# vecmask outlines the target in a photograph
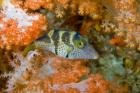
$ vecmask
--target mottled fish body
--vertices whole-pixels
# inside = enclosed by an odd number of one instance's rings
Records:
[[[95,50],[88,42],[88,41],[87,37],[80,35],[78,32],[70,31],[53,30],[52,30],[47,34],[46,34],[35,41],[35,46],[38,47],[39,47],[52,52],[57,55],[60,56],[67,58],[74,59],[96,59],[98,58],[98,54]]]

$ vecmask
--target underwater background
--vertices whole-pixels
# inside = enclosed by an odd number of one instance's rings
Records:
[[[140,93],[140,0],[0,0],[0,93]],[[68,57],[65,53],[71,53],[71,49],[75,48],[75,45],[73,48],[69,48],[71,42],[64,43],[65,46],[60,47],[61,44],[55,44],[61,41],[62,33],[56,33],[54,37],[50,39],[54,44],[51,48],[55,47],[60,50],[54,53],[48,50],[49,46],[47,42],[49,40],[46,36],[41,42],[45,48],[38,47],[33,46],[41,36],[48,35],[53,36],[53,32],[49,34],[50,31],[55,29],[71,33],[74,32],[86,37],[90,46],[94,47],[94,51],[93,56],[98,54],[98,58],[94,59],[88,59],[89,51],[85,54],[81,53],[82,49],[84,43],[80,44],[79,48],[81,48],[80,52],[75,51],[80,54],[84,57],[84,59],[80,58],[77,59],[74,54],[73,59],[65,58]],[[75,42],[75,37],[74,39],[67,34],[66,34],[64,38],[69,41],[70,40]],[[67,49],[67,51],[63,51]],[[59,56],[59,52],[61,56]]]

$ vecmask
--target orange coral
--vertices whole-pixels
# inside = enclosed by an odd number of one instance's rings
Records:
[[[87,93],[109,93],[109,89],[110,91],[109,87],[110,83],[108,81],[104,80],[104,79],[101,75],[97,74],[98,75],[93,76],[90,81],[89,83],[89,87],[88,91],[90,91]]]
[[[47,8],[51,10],[53,9],[54,5],[52,2],[54,1],[52,0],[25,0],[24,4],[25,8],[30,8],[28,9],[36,10],[42,7],[45,8]]]
[[[17,78],[17,80],[15,80],[15,88],[11,91],[16,92],[36,92],[41,93],[39,92],[46,93],[89,93],[117,93],[119,90],[119,93],[125,93],[122,89],[120,90],[119,86],[114,84],[115,82],[112,83],[104,79],[102,75],[98,74],[92,75],[94,74],[90,73],[89,69],[86,65],[86,61],[78,60],[74,60],[66,59],[59,57],[51,57],[40,55],[36,55],[35,57],[31,58],[31,60],[28,59],[28,61],[26,65],[28,66],[32,64],[32,68],[26,69],[26,70],[20,78]],[[18,74],[19,72],[20,71],[24,71],[19,69],[19,71],[15,71],[14,75]],[[26,68],[24,67],[19,67],[22,68]],[[23,82],[27,81],[26,82],[26,83]],[[31,53],[30,56],[32,55]]]
[[[140,35],[139,26],[137,23],[137,21],[139,21],[138,15],[140,14],[137,11],[137,4],[136,0],[123,0],[117,1],[119,0],[114,0],[113,3],[115,8],[117,12],[117,16],[116,14],[115,18],[117,22],[118,28],[118,34],[116,35],[123,37],[124,37],[124,41],[125,41],[127,46],[133,48],[137,48],[139,51],[140,43],[139,44],[140,37],[139,39]]]
[[[100,75],[92,75],[94,76],[90,76],[88,79],[80,81],[76,83],[72,82],[67,84],[58,84],[57,88],[58,88],[60,89],[56,89],[56,87],[54,84],[53,93],[55,92],[66,93],[83,93],[81,92],[90,93],[109,93],[109,82],[103,79],[104,78]]]
[[[40,34],[40,32],[42,28],[43,27],[45,22],[45,18],[44,17],[40,15],[40,16],[39,20],[33,22],[33,25],[28,27],[24,29],[26,32],[20,32],[21,28],[18,28],[16,21],[12,19],[9,19],[6,23],[5,21],[3,25],[5,26],[1,29],[0,35],[1,37],[0,42],[0,46],[1,48],[6,46],[6,48],[10,48],[12,46],[22,46],[26,45],[30,43],[37,38],[38,38],[38,37]]]
[[[43,0],[37,0],[39,1],[33,0],[25,0],[24,6],[27,8],[34,10],[39,9],[41,7],[48,9],[52,11],[52,9],[55,14],[56,12],[56,16],[61,18],[65,14],[65,10],[66,10],[70,9],[72,14],[76,14],[83,15],[81,16],[87,15],[94,19],[98,19],[101,18],[100,14],[99,7],[95,1],[89,0],[85,0],[87,1],[83,0],[82,1],[80,0],[75,0],[77,1],[73,0],[45,0],[47,1]]]
[[[93,25],[93,21],[89,20],[85,20],[87,21],[84,21],[80,29],[80,33],[83,35],[88,35],[88,32],[87,32],[91,25]]]
[[[47,4],[47,1],[43,0],[25,0],[25,3],[24,4],[26,8],[31,8],[29,9],[35,10],[40,8],[45,4]]]
[[[104,10],[105,15],[104,16],[104,20],[102,20],[101,27],[103,32],[113,33],[111,32],[113,32],[115,37],[120,37],[122,38],[121,40],[114,38],[109,42],[114,45],[116,41],[117,46],[118,45],[123,46],[130,48],[134,48],[138,50],[140,50],[140,33],[139,29],[140,27],[139,23],[140,19],[139,20],[140,15],[139,8],[139,4],[140,2],[136,0],[105,0],[100,2],[105,6],[105,12]]]
[[[9,5],[9,6],[6,11],[6,9],[5,9],[6,5],[4,7],[4,3],[3,5],[5,10],[4,11],[1,11],[2,13],[0,17],[0,24],[1,28],[0,33],[0,46],[1,48],[6,47],[8,49],[12,47],[13,46],[22,46],[26,45],[30,43],[34,40],[39,36],[41,32],[44,28],[46,21],[44,20],[46,20],[44,16],[40,14],[27,14],[26,12],[22,12],[25,10],[23,10],[19,7],[13,7],[18,10],[15,10],[17,11],[12,13],[14,14],[10,14],[10,11],[8,9],[9,7],[10,9],[10,5],[12,6],[11,2]],[[21,16],[23,13],[23,16],[19,17],[17,16],[19,15],[18,12],[19,12]],[[24,15],[25,19],[23,20],[22,18]],[[27,22],[24,24],[25,20]],[[20,22],[23,21],[24,21],[24,22]],[[32,17],[34,18],[31,18]]]
[[[112,38],[109,42],[109,44],[113,45],[124,46],[125,44],[124,39],[120,37],[116,37]]]
[[[83,76],[88,75],[89,71],[88,69],[81,60],[69,60],[57,57],[51,59],[51,63],[52,67],[56,69],[56,72],[52,74],[50,74],[52,75],[45,77],[42,81],[40,77],[36,78],[34,77],[32,81],[31,79],[29,86],[31,87],[27,87],[28,89],[26,90],[31,91],[32,91],[34,85],[35,87],[36,85],[36,89],[40,89],[38,90],[43,91],[46,93],[56,93],[54,92],[61,93],[79,93],[83,92],[88,93],[111,93],[108,91],[110,88],[110,83],[104,79],[101,75],[92,75],[87,77],[87,79],[83,80],[82,79]],[[32,83],[35,82],[37,83]]]
[[[83,67],[81,61],[75,60],[74,59],[72,63],[71,60],[67,60],[55,58],[52,60],[52,64],[55,69],[58,69],[57,71],[59,72],[54,74],[53,74],[52,78],[52,82],[55,83],[63,84],[66,83],[74,82],[78,82],[78,79],[84,75],[87,74],[89,69],[84,66]]]

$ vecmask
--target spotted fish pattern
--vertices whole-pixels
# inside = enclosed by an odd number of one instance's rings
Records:
[[[82,36],[80,33],[73,31],[56,30],[50,30],[52,31],[48,31],[50,32],[46,34],[35,41],[35,46],[41,48],[43,48],[45,50],[50,51],[55,54],[62,57],[73,59],[97,59],[99,57],[98,54],[92,46],[90,45],[86,36]]]

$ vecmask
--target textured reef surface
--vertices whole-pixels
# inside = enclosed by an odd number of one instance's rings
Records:
[[[140,93],[140,0],[0,0],[0,93]],[[63,31],[61,33],[53,32],[54,29]],[[92,50],[93,51],[89,50],[89,45]],[[37,48],[35,44],[39,44]],[[90,58],[89,55],[94,55]],[[41,40],[38,42],[36,41]]]

